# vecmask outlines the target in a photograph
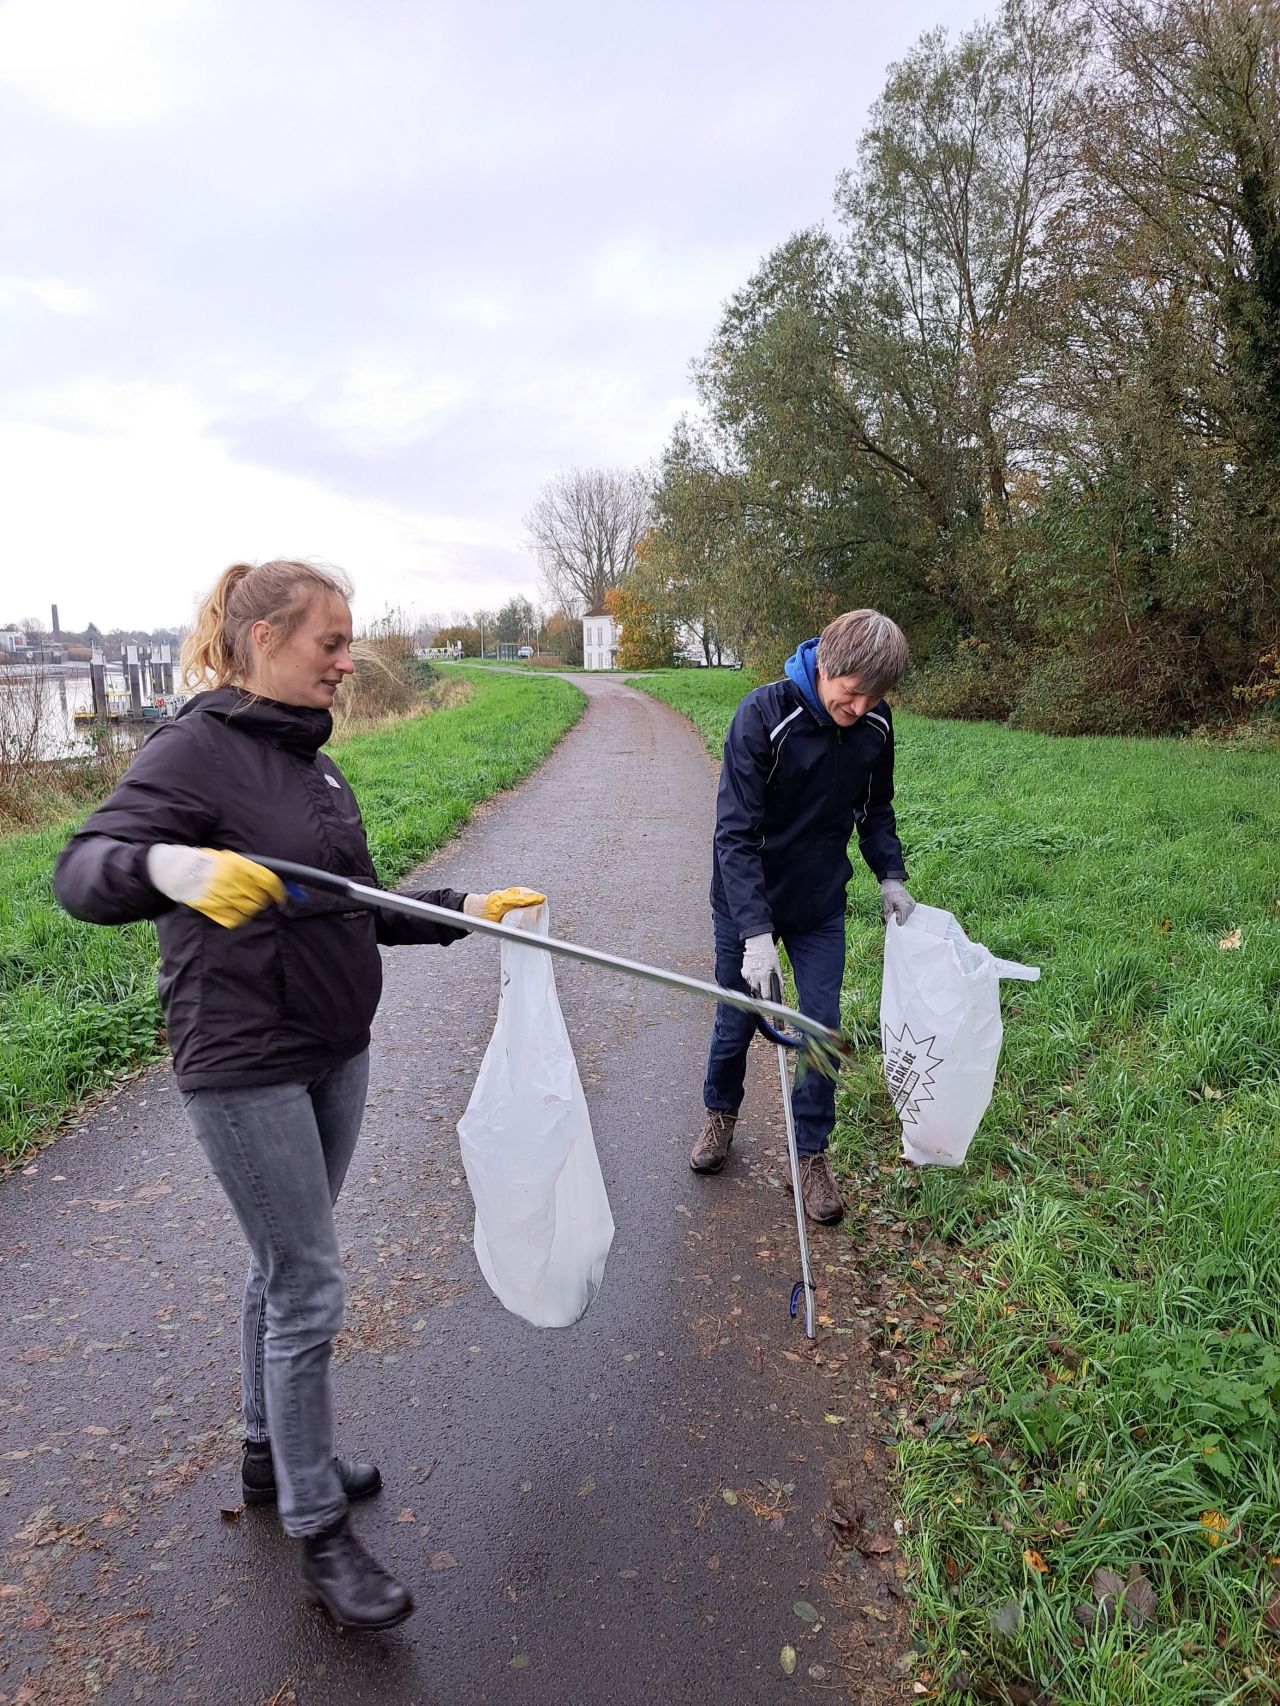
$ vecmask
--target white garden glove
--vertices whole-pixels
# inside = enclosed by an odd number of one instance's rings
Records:
[[[168,898],[201,912],[228,929],[247,921],[271,903],[283,903],[286,889],[278,875],[234,852],[170,844],[154,844],[146,854],[147,876],[153,887]]]
[[[905,924],[916,904],[902,881],[895,878],[887,878],[880,882],[882,915],[886,926],[894,919],[899,926]]]
[[[770,998],[773,978],[777,978],[781,987],[781,968],[779,958],[772,934],[767,932],[750,937],[745,940],[741,975],[750,992],[758,997]]]

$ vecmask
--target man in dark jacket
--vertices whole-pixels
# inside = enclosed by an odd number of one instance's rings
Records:
[[[893,812],[893,735],[891,714],[882,696],[897,682],[907,662],[906,638],[889,618],[870,609],[841,614],[788,660],[785,679],[758,688],[742,700],[727,734],[717,804],[711,895],[717,984],[765,996],[781,971],[776,942],[786,947],[797,986],[800,1011],[829,1027],[838,1028],[845,953],[845,893],[852,871],[847,848],[856,829],[862,857],[880,882],[883,917],[904,922],[913,908]],[[695,1172],[716,1173],[725,1165],[735,1126],[755,1022],[736,1008],[718,1006],[703,1090],[708,1119],[689,1159]],[[805,1210],[818,1223],[836,1223],[845,1210],[826,1152],[835,1114],[834,1083],[814,1071],[798,1076],[792,1094]]]

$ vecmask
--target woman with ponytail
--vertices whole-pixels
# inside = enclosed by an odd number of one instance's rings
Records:
[[[183,1108],[248,1241],[251,1257],[242,1313],[243,1480],[246,1504],[277,1501],[283,1527],[300,1542],[304,1589],[344,1627],[390,1628],[413,1610],[410,1594],[365,1551],[347,1525],[347,1501],[377,1493],[382,1481],[376,1466],[336,1456],[330,1369],[332,1340],[342,1324],[344,1279],[332,1211],[359,1134],[366,1096],[370,1026],[382,988],[378,944],[450,943],[465,931],[364,910],[333,897],[290,898],[276,875],[246,856],[249,852],[321,867],[369,885],[376,881],[356,800],[337,766],[321,749],[332,733],[331,706],[351,664],[350,585],[336,572],[292,560],[227,568],[203,603],[182,655],[187,684],[204,688],[145,742],[119,786],[64,848],[55,873],[56,896],[73,916],[105,925],[154,918],[160,945],[160,990]],[[525,888],[486,894],[425,890],[417,898],[491,919],[543,898]]]

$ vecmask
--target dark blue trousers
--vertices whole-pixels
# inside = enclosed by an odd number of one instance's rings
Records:
[[[846,945],[844,912],[812,930],[782,934],[782,942],[789,956],[797,988],[800,1012],[831,1028],[838,1029]],[[704,1104],[709,1110],[736,1111],[742,1101],[748,1050],[756,1031],[754,1019],[739,1010],[722,1004],[717,1006],[704,1087]],[[833,1081],[810,1069],[793,1082],[792,1100],[799,1153],[814,1154],[826,1149],[835,1118],[835,1086]],[[723,988],[746,990],[741,974],[744,946],[733,923],[724,915],[712,909],[715,950],[715,981]]]

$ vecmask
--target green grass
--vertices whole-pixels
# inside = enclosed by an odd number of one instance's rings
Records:
[[[107,929],[77,922],[56,906],[51,889],[52,864],[78,818],[34,832],[0,838],[0,1158],[16,1156],[92,1091],[158,1054],[160,1013],[155,991],[156,949],[154,929],[146,924]],[[565,681],[475,673],[473,694],[464,704],[349,738],[335,752],[361,803],[380,880],[393,884],[463,826],[475,805],[532,772],[581,714],[586,700]]]
[[[915,1577],[916,1643],[935,1699],[1045,1699],[1078,1706],[1191,1706],[1280,1699],[1277,1649],[1262,1627],[1280,1536],[1280,871],[1280,787],[1275,756],[1163,741],[1060,739],[898,715],[897,811],[915,895],[949,909],[997,954],[1042,965],[1039,984],[1005,986],[1005,1044],[994,1100],[961,1172],[893,1167],[898,1135],[876,1052],[881,932],[874,886],[861,870],[851,886],[845,1025],[867,1045],[840,1088],[837,1153],[866,1207],[846,1225],[856,1241],[879,1221],[906,1222],[916,1240],[882,1254],[885,1279],[900,1304],[882,1334],[910,1345],[915,1361],[899,1427],[900,1503]],[[1099,1566],[1125,1574],[1138,1565],[1157,1596],[1151,1622],[1086,1632],[1077,1617]],[[634,684],[689,712],[715,751],[744,683],[692,677]]]

